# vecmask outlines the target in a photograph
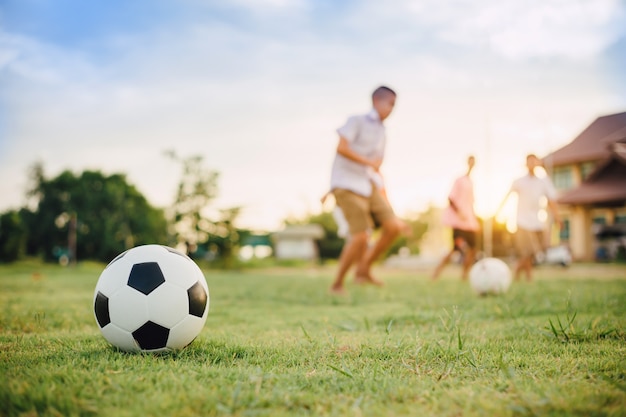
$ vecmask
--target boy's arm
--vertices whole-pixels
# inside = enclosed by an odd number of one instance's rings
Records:
[[[455,212],[459,213],[459,207],[456,205],[455,200],[456,197],[459,193],[459,181],[457,178],[453,184],[453,185],[449,194],[448,195],[448,201],[450,206]]]
[[[560,227],[562,228],[562,220],[561,220],[558,208],[558,204],[556,200],[557,196],[557,192],[549,176],[544,179],[546,185],[546,189],[545,193],[548,201],[548,209],[550,210],[553,217],[553,221]]]
[[[557,202],[553,199],[548,199],[548,207],[553,217],[553,220],[561,229],[563,226],[558,209],[558,205]]]
[[[345,138],[340,136],[339,143],[337,149],[337,153],[348,159],[363,165],[372,167],[374,170],[378,171],[382,163],[382,159],[371,160],[366,158],[355,152],[350,148],[349,141]]]

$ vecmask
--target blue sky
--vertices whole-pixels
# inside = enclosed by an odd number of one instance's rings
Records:
[[[178,168],[163,156],[163,150],[174,149],[181,155],[203,154],[208,165],[220,172],[220,195],[213,208],[244,206],[240,226],[275,230],[285,217],[320,210],[319,199],[328,187],[330,165],[337,140],[335,130],[351,114],[368,111],[370,90],[383,83],[399,91],[397,108],[387,122],[389,142],[384,169],[391,200],[400,214],[416,213],[431,203],[441,205],[454,178],[461,173],[468,153],[478,156],[475,177],[478,213],[491,213],[515,177],[523,173],[523,158],[529,152],[544,154],[567,143],[598,116],[626,111],[626,2],[622,0],[571,0],[389,1],[237,0],[226,2],[193,0],[163,1],[4,0],[0,5],[0,176],[13,179],[0,184],[0,210],[22,205],[28,165],[41,159],[50,177],[63,170],[99,169],[109,173],[123,171],[154,205],[165,206],[173,200]]]

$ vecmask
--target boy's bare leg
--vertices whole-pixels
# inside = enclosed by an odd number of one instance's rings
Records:
[[[515,276],[514,278],[517,282],[521,278],[520,276],[522,272],[524,272],[528,281],[532,281],[532,264],[533,256],[526,256],[519,259],[515,271]]]
[[[393,218],[386,221],[382,225],[382,233],[375,245],[365,252],[357,268],[355,282],[363,284],[372,284],[381,286],[384,283],[375,279],[371,274],[371,266],[376,259],[390,246],[399,234],[401,230],[402,224],[397,218]]]
[[[452,248],[448,254],[442,259],[434,271],[431,278],[435,280],[438,278],[441,273],[443,269],[448,263],[456,250],[455,248]]]
[[[469,275],[469,271],[474,263],[475,257],[475,249],[471,248],[467,248],[465,251],[464,255],[463,266],[462,276],[462,280],[467,280]]]
[[[368,232],[364,231],[353,235],[351,237],[342,250],[339,260],[339,268],[335,280],[329,290],[333,293],[342,294],[345,292],[344,285],[345,276],[350,268],[355,262],[363,257],[367,248],[368,236]]]

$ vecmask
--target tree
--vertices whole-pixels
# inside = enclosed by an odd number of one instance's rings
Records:
[[[229,269],[235,267],[238,248],[240,247],[241,237],[250,233],[248,231],[240,230],[235,227],[235,222],[241,211],[240,206],[228,209],[220,210],[220,219],[216,222],[212,223],[208,238],[201,247],[203,252],[212,252],[219,256],[217,260],[221,267]]]
[[[20,258],[24,255],[26,250],[27,230],[19,211],[11,210],[4,213],[0,214],[0,261],[9,262],[14,261]]]
[[[175,237],[177,245],[184,244],[189,249],[207,241],[212,227],[212,222],[205,218],[203,212],[209,204],[217,195],[218,187],[217,188],[218,172],[203,167],[203,157],[199,155],[181,158],[173,150],[165,151],[166,156],[182,165],[182,175],[178,185],[174,203],[171,208],[172,230],[170,231]]]
[[[409,249],[411,254],[419,254],[423,238],[428,229],[428,225],[433,221],[432,218],[435,211],[435,207],[429,207],[426,211],[410,217],[403,219],[409,228],[411,233],[407,234],[403,234],[398,237],[386,252],[385,256],[398,253],[400,249],[405,247]]]
[[[216,210],[212,220],[208,217],[206,212],[212,200],[217,196],[219,172],[204,167],[204,159],[200,154],[184,158],[179,157],[173,150],[167,150],[164,155],[182,165],[182,175],[178,185],[175,200],[170,210],[169,218],[172,222],[171,234],[175,237],[176,245],[185,245],[190,256],[197,258],[209,258],[217,261],[222,267],[229,268],[234,266],[240,242],[240,231],[235,226],[235,222],[241,211],[241,207],[235,207]]]
[[[43,255],[45,259],[51,260],[62,251],[83,258],[108,261],[124,250],[137,245],[152,243],[166,243],[167,235],[167,226],[163,211],[151,206],[140,192],[132,185],[127,182],[125,175],[119,174],[105,175],[98,171],[85,171],[78,175],[66,170],[53,179],[46,179],[41,164],[36,164],[31,171],[32,186],[28,193],[32,200],[32,215],[24,215],[27,220],[28,238],[27,247],[29,253]],[[73,237],[70,230],[75,225],[76,255],[67,251]]]

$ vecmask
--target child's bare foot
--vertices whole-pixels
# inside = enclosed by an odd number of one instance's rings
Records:
[[[357,274],[355,278],[355,283],[358,285],[367,285],[384,286],[384,283],[382,281],[375,279],[372,275],[368,273],[369,274]]]
[[[331,295],[344,296],[348,294],[343,286],[341,286],[334,285],[330,287],[329,292]]]

